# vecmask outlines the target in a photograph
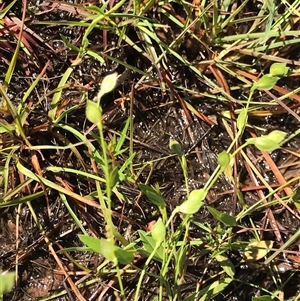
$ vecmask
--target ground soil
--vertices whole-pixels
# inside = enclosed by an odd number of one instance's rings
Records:
[[[198,96],[197,91],[209,91],[209,87],[171,55],[167,59],[170,75],[175,79],[175,86],[185,86],[187,91],[177,90],[181,97],[187,100],[198,111],[216,122],[214,126],[191,114],[192,122],[188,121],[186,114],[170,90],[163,91],[154,81],[145,79],[134,95],[134,138],[135,164],[154,160],[154,164],[145,168],[138,178],[143,184],[151,173],[149,185],[159,184],[163,195],[171,209],[180,203],[185,196],[184,181],[179,161],[175,157],[162,159],[170,154],[169,141],[171,136],[180,143],[187,157],[191,188],[202,188],[217,165],[216,155],[228,147],[231,141],[220,119],[221,111],[232,109],[228,103]],[[18,257],[18,282],[13,291],[5,296],[3,300],[36,300],[69,287],[36,226],[27,206],[23,206],[20,210],[16,207],[0,208],[0,267],[4,270],[13,270]],[[29,98],[33,103],[48,92],[56,88],[61,77],[76,57],[76,53],[64,45],[59,34],[76,43],[83,36],[83,30],[78,27],[35,25],[37,20],[77,20],[79,15],[55,10],[41,14],[46,9],[30,2],[26,24],[39,36],[56,49],[55,53],[35,37],[34,56],[29,56],[21,50],[9,91],[9,96],[17,106],[27,88],[49,60],[50,64],[43,79]],[[88,131],[92,125],[85,120],[85,107],[80,102],[82,86],[87,85],[88,98],[93,99],[98,91],[98,82],[106,75],[116,70],[120,75],[126,70],[123,66],[107,59],[104,67],[95,58],[87,57],[75,69],[71,79],[72,85],[63,92],[64,110],[77,105],[65,119],[65,123],[82,132]],[[47,197],[43,196],[31,203],[55,250],[81,245],[77,236],[81,231],[73,226],[72,218],[58,193],[52,192]],[[114,199],[115,223],[122,233],[133,233],[139,229],[145,229],[148,223],[155,219],[154,209],[148,199],[139,196],[137,184],[127,183],[120,188],[130,202],[122,204],[118,199]],[[241,280],[229,286],[222,296],[218,296],[213,300],[248,300],[263,293],[255,284],[262,286],[271,291],[275,289],[269,270],[259,265],[252,266],[239,266],[235,278]],[[106,139],[110,139],[113,133],[122,129],[129,115],[130,101],[120,101],[131,92],[132,87],[142,76],[131,71],[128,78],[113,92],[105,96],[103,103],[105,117]],[[50,98],[41,102],[28,117],[26,129],[32,145],[63,145],[64,141],[77,142],[76,138],[62,129],[47,127]],[[242,209],[233,196],[233,186],[226,177],[221,177],[214,187],[206,200],[207,204],[227,213],[234,215]],[[118,37],[108,32],[108,43],[105,48],[107,54],[145,71],[151,66],[145,58],[127,45],[122,48],[115,48]],[[185,282],[182,286],[182,295],[188,295],[202,276],[203,266],[207,266],[207,273],[212,275],[220,270],[219,266],[204,255],[191,262],[187,269]],[[291,133],[300,126],[289,114],[266,117],[251,117],[249,122],[253,125],[271,130],[278,129]],[[70,205],[87,229],[92,229],[95,234],[102,238],[105,224],[102,217],[94,208],[85,207],[71,200]],[[41,167],[54,166],[80,168],[80,164],[72,152],[65,150],[43,150],[40,159]],[[280,257],[277,265],[283,263],[281,278],[283,283],[287,281],[284,290],[286,299],[293,296],[300,291],[299,264],[290,265]],[[274,209],[275,218],[280,222],[282,236],[286,241],[299,227],[299,221],[289,212],[279,207]],[[79,194],[87,195],[93,184],[83,178],[62,172],[59,177]],[[87,300],[96,300],[100,293],[114,276],[106,274],[98,282],[80,290]],[[201,45],[187,37],[178,50],[191,61],[199,59],[198,52],[207,53]],[[99,256],[91,254],[77,253],[70,256],[94,272],[100,263]],[[248,151],[257,159],[256,164],[260,171],[270,184],[276,183],[274,176],[260,157],[260,152],[252,148]],[[148,277],[140,300],[152,300],[156,292],[155,279]],[[90,48],[103,50],[103,31],[96,30],[90,36]],[[1,52],[0,79],[2,84],[13,52]],[[273,153],[272,157],[278,166],[295,158],[288,153],[280,150]],[[247,187],[251,181],[242,161],[238,165],[241,187]],[[218,224],[205,208],[195,215],[196,221]],[[137,281],[136,277],[128,275],[125,282],[129,300],[134,292]],[[9,179],[11,187],[15,187],[21,182],[16,167],[12,165]],[[256,227],[263,227],[265,222],[265,212],[257,212],[251,217]],[[244,191],[245,204],[251,205],[259,199],[255,191]],[[19,157],[27,167],[31,168],[30,154],[26,149],[20,148]],[[282,86],[292,89],[300,85],[298,78],[281,81]],[[299,60],[299,45],[289,49],[286,58]],[[297,153],[300,148],[300,139],[296,138],[285,147]],[[298,168],[288,167],[283,172],[287,180],[298,173]],[[76,271],[76,267],[65,256],[60,256],[70,271]],[[140,43],[133,27],[128,27],[129,34],[135,43]],[[13,7],[13,13],[21,19],[22,3]],[[108,290],[103,300],[115,300],[113,288]],[[76,300],[69,290],[67,294],[54,300]],[[234,263],[240,261],[240,254],[233,251],[229,256]],[[250,91],[234,91],[232,96],[238,99]],[[191,235],[196,238],[202,235],[197,229],[191,229]],[[230,85],[237,85],[239,81],[228,76],[227,80]],[[73,275],[73,281],[83,282],[83,275]],[[271,230],[264,239],[276,240]],[[154,272],[160,267],[154,262],[150,269]],[[248,240],[246,232],[239,235],[239,239]],[[265,66],[266,61],[256,61],[256,66]],[[125,155],[116,159],[121,163],[127,159]],[[16,222],[19,218],[18,237],[16,237]],[[244,226],[252,227],[248,220],[244,219]],[[9,117],[2,113],[1,118],[9,122]],[[290,247],[297,251],[299,242]],[[207,76],[215,81],[214,75],[208,72]],[[248,11],[255,13],[255,7],[249,7]],[[150,76],[160,77],[155,70]],[[35,187],[30,187],[27,193],[35,191]],[[48,172],[47,177],[54,179],[54,175]],[[257,94],[257,102],[264,99]],[[6,163],[2,157],[1,167]],[[254,286],[244,284],[250,281]],[[14,48],[14,41],[11,37],[11,43]],[[173,34],[177,35],[175,27]]]

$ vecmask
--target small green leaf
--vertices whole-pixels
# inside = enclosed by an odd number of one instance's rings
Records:
[[[220,254],[215,256],[216,259],[219,263],[223,269],[227,274],[229,276],[233,278],[235,274],[235,268],[233,264],[229,258],[225,255],[224,254]]]
[[[14,124],[5,124],[0,122],[0,134],[5,133],[10,133],[12,136],[12,132],[16,130],[16,125]]]
[[[237,121],[237,127],[239,131],[243,131],[247,123],[248,117],[248,112],[246,108],[242,108],[238,116]]]
[[[100,62],[101,66],[105,65],[106,63],[106,62],[102,56],[96,52],[91,50],[86,50],[86,56],[87,56],[91,57]]]
[[[232,278],[223,278],[225,279],[215,281],[211,284],[207,285],[207,286],[196,293],[194,293],[189,296],[182,301],[192,301],[197,300],[204,301],[213,300],[213,296],[214,297],[218,295],[232,282]],[[201,299],[198,298],[202,297],[201,298]]]
[[[171,138],[170,138],[169,142],[169,146],[172,152],[176,154],[181,158],[181,157],[185,155],[184,154],[180,145],[177,141]]]
[[[283,77],[287,75],[289,70],[285,63],[273,63],[270,68],[270,75],[274,76]]]
[[[156,243],[156,246],[160,245],[164,240],[166,235],[166,229],[164,223],[163,223],[161,218],[159,218],[153,227],[151,231],[151,234]]]
[[[266,151],[271,152],[281,147],[280,146],[277,142],[276,142],[266,136],[260,136],[262,137],[250,138],[246,140],[248,144],[254,144],[258,149],[262,151]]]
[[[0,270],[0,299],[2,295],[3,294],[11,291],[14,285],[15,273],[13,272],[9,272],[5,274],[2,274],[2,270]]]
[[[264,90],[268,90],[272,89],[277,82],[279,78],[280,77],[273,76],[269,74],[267,74],[263,76],[255,83],[254,83],[251,89],[252,91],[256,89]]]
[[[133,252],[129,250],[125,250],[115,245],[113,241],[102,238],[100,240],[101,255],[112,262],[115,266],[117,263],[126,264],[131,263],[134,258]]]
[[[100,239],[86,235],[78,235],[80,241],[84,243],[85,245],[89,247],[90,251],[96,252],[104,257],[108,260],[115,264],[119,263],[123,264],[127,264],[131,262],[134,258],[133,252],[131,251],[122,249],[114,244],[114,242],[103,238]]]
[[[251,300],[254,301],[272,301],[273,299],[272,297],[268,295],[263,295],[265,296],[254,297],[253,296]]]
[[[190,194],[187,200],[182,203],[179,207],[179,211],[185,214],[192,214],[196,213],[200,209],[203,204],[203,200],[204,200],[206,196],[206,192],[204,189],[200,189],[198,190],[193,190]]]
[[[176,257],[175,269],[175,273],[182,276],[186,269],[188,259],[189,260],[187,255],[189,254],[189,250],[190,246],[186,245],[183,248],[182,253],[181,251],[176,254],[178,254]],[[176,279],[178,279],[177,277]]]
[[[159,207],[161,207],[165,208],[166,206],[166,204],[163,198],[160,193],[156,191],[156,190],[149,186],[141,183],[141,184],[138,185],[139,187],[142,191],[149,199],[153,204]]]
[[[122,131],[116,146],[115,149],[116,155],[118,155],[118,151],[119,152],[121,151],[125,141],[127,137],[127,134],[129,126],[131,122],[131,118],[128,118],[124,127]]]
[[[79,239],[93,251],[100,254],[110,261],[114,263],[116,263],[117,259],[115,255],[115,251],[116,247],[113,241],[109,241],[105,239],[101,238],[101,239],[93,237],[86,235],[78,235]]]
[[[266,136],[275,142],[279,144],[283,141],[286,136],[286,133],[282,131],[276,130],[275,130],[271,132]]]
[[[92,123],[97,124],[101,122],[102,115],[101,108],[97,103],[93,102],[88,100],[87,102],[86,109],[86,118]]]
[[[221,171],[223,171],[227,168],[230,163],[230,156],[225,150],[221,152],[218,156],[218,162],[221,168]]]
[[[215,281],[211,284],[208,285],[203,289],[198,292],[197,297],[203,296],[199,299],[200,298],[196,298],[196,300],[203,301],[213,300],[214,297],[218,295],[231,283],[233,279],[231,278],[223,278],[225,279]]]
[[[119,181],[120,179],[119,175],[119,171],[118,167],[116,167],[112,169],[109,174],[109,182],[110,182],[109,184],[111,189],[113,189]]]
[[[59,34],[61,39],[62,39],[62,40],[66,45],[67,47],[74,51],[79,52],[80,49],[71,43],[67,38],[67,37],[61,34]]]
[[[144,248],[144,250],[139,250],[139,254],[140,253],[143,255],[149,256],[156,248],[156,242],[153,237],[148,235],[145,231],[141,230],[138,230],[138,232]],[[162,245],[155,251],[154,259],[161,262],[163,260],[164,256],[164,249]]]
[[[179,143],[175,140],[171,138],[170,137],[169,146],[172,152],[178,155],[181,165],[182,168],[184,173],[186,172],[187,168],[187,161],[183,151]]]
[[[230,111],[226,110],[227,111],[221,111],[221,115],[226,118],[229,119],[231,119],[231,115]]]
[[[293,201],[294,201],[295,205],[297,208],[298,209],[300,209],[300,187],[298,187],[296,191],[292,197]]]
[[[228,226],[232,226],[231,227],[236,225],[236,221],[235,217],[229,215],[229,214],[221,212],[216,209],[212,207],[208,206],[207,208],[210,213],[219,221],[223,223]]]
[[[133,251],[127,250],[125,250],[119,247],[116,247],[115,254],[116,257],[118,262],[124,265],[131,263],[134,259],[134,256]]]
[[[273,241],[265,240],[267,241],[258,241],[249,243],[247,247],[245,248],[244,257],[246,261],[257,261],[259,260],[268,254],[273,245]]]
[[[280,144],[284,139],[286,135],[286,133],[282,131],[276,130],[272,131],[268,135],[254,138],[251,138],[247,139],[247,143],[250,144],[254,144],[259,150],[264,151],[273,151],[279,148],[280,148]]]
[[[117,249],[118,248],[114,245],[114,241],[105,239],[104,238],[100,238],[99,240],[100,244],[100,252],[98,252],[108,260],[110,261],[115,265],[118,263],[117,258],[115,252]]]
[[[92,237],[88,235],[84,235],[80,234],[78,237],[82,243],[89,247],[91,250],[97,253],[101,254],[100,239],[98,238]]]
[[[101,87],[99,93],[102,96],[107,93],[111,92],[116,86],[118,77],[118,73],[115,72],[109,75],[105,76],[101,84]]]

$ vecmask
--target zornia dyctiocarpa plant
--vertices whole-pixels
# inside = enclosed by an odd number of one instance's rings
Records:
[[[84,236],[80,236],[80,239],[95,251],[98,252],[102,250],[111,250],[108,252],[104,252],[104,256],[114,262],[116,262],[115,252],[117,252],[117,248],[114,244],[114,237],[117,236],[120,240],[120,236],[117,232],[112,222],[111,205],[111,199],[113,190],[119,179],[119,175],[117,167],[112,164],[108,154],[109,146],[105,140],[102,119],[102,115],[101,98],[106,94],[112,91],[116,87],[118,77],[117,73],[112,73],[104,78],[101,84],[101,86],[95,101],[87,100],[86,111],[86,116],[89,121],[96,125],[99,133],[99,145],[102,152],[97,154],[100,160],[105,179],[105,194],[97,181],[96,184],[97,192],[102,211],[106,221],[106,234],[107,240],[102,240],[101,246],[93,243],[92,238]]]
[[[108,240],[113,240],[113,236],[114,228],[112,221],[111,214],[111,202],[112,190],[116,183],[117,179],[117,170],[113,168],[112,164],[109,162],[108,151],[108,145],[106,141],[105,142],[104,131],[102,121],[102,108],[100,103],[103,95],[110,92],[115,88],[117,81],[117,73],[112,73],[104,78],[101,84],[100,90],[96,98],[96,102],[88,100],[86,107],[86,116],[88,120],[96,125],[98,129],[99,135],[99,141],[102,152],[101,156],[102,166],[105,178],[106,189],[106,193],[105,198],[100,186],[98,182],[96,182],[98,195],[99,199],[107,224],[106,233]]]
[[[95,101],[87,101],[86,116],[88,120],[96,125],[99,132],[99,145],[101,149],[101,167],[105,176],[105,192],[101,189],[100,184],[96,182],[99,201],[106,221],[106,238],[95,238],[84,235],[79,235],[80,240],[88,247],[84,250],[97,252],[107,259],[97,270],[101,270],[109,261],[117,267],[116,271],[121,293],[124,295],[121,275],[123,274],[119,269],[119,264],[131,264],[136,255],[147,257],[145,266],[141,269],[134,300],[138,300],[144,277],[151,260],[155,260],[161,263],[160,274],[158,278],[160,283],[159,298],[162,298],[164,289],[171,289],[166,282],[167,275],[171,262],[175,263],[174,273],[175,277],[174,286],[179,285],[184,276],[182,268],[186,263],[189,249],[191,245],[188,240],[191,222],[198,224],[193,219],[193,215],[199,211],[203,205],[207,194],[220,176],[227,169],[235,155],[248,145],[252,144],[262,151],[272,151],[280,147],[286,134],[280,131],[274,131],[264,136],[247,139],[245,143],[233,152],[231,150],[235,142],[226,150],[218,155],[218,166],[203,188],[189,191],[188,178],[188,163],[178,142],[171,138],[169,146],[172,152],[178,156],[184,177],[187,194],[186,200],[174,208],[168,216],[166,203],[161,194],[158,186],[153,187],[143,184],[139,184],[140,189],[158,209],[160,216],[150,231],[138,230],[139,238],[130,243],[123,238],[114,227],[111,212],[111,197],[119,176],[118,170],[110,161],[108,153],[109,146],[105,140],[102,119],[101,99],[103,95],[112,91],[117,83],[117,74],[113,73],[104,78],[99,92]],[[208,292],[212,294],[219,294],[232,280],[235,274],[235,268],[225,253],[231,242],[227,242],[228,247],[224,246],[222,250],[213,252],[211,256],[219,262],[227,276],[222,281],[218,281],[197,292],[194,297],[206,299]],[[284,65],[272,65],[269,75],[261,78],[257,83],[253,84],[250,97],[256,89],[268,90],[272,88],[280,77],[288,71]],[[238,218],[219,211],[213,207],[207,206],[208,210],[214,218],[226,226],[228,230],[216,229],[221,240],[232,235],[231,230],[237,223]],[[248,244],[247,248],[243,247],[246,260],[258,260],[269,252],[272,242],[266,241],[259,241]],[[251,96],[245,108],[241,110],[237,120],[237,139],[242,136],[247,123],[248,112]],[[180,226],[174,231],[172,224],[177,214],[181,216]],[[208,226],[200,225],[208,233],[212,232]],[[115,239],[119,240],[123,246],[123,249],[115,244]],[[214,250],[214,243],[212,238],[212,245],[208,248],[209,252]],[[252,258],[257,249],[261,250],[259,254]],[[169,295],[174,294],[170,291]]]

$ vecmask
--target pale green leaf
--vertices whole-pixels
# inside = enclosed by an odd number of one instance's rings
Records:
[[[227,111],[221,111],[221,116],[222,116],[226,118],[230,119],[231,117],[230,111],[226,110]]]
[[[177,154],[180,158],[183,156],[184,156],[184,154],[180,145],[177,141],[171,138],[170,138],[169,142],[169,146],[173,153]]]
[[[186,173],[187,169],[187,161],[183,151],[179,143],[175,140],[171,138],[169,142],[169,146],[173,153],[177,154],[179,158],[181,165],[182,168],[184,173]]]
[[[91,250],[97,253],[101,254],[100,239],[98,238],[92,237],[88,235],[84,235],[80,234],[78,237],[82,243],[89,247]]]
[[[254,301],[272,301],[273,299],[272,297],[268,295],[263,295],[265,296],[254,297],[253,296],[251,300]]]
[[[102,114],[100,106],[96,103],[91,101],[87,101],[86,110],[86,118],[92,123],[96,124],[101,122],[101,118]]]
[[[276,142],[266,136],[260,136],[262,137],[251,138],[247,139],[247,143],[250,144],[254,144],[258,149],[262,151],[266,151],[270,152],[280,148],[280,145]]]
[[[272,89],[277,82],[279,78],[275,76],[269,75],[271,74],[267,74],[263,76],[255,83],[254,83],[251,90],[259,89],[262,90],[268,90]]]
[[[275,130],[271,132],[266,136],[270,139],[279,144],[283,141],[286,135],[286,133],[282,131],[276,130]]]
[[[233,278],[235,274],[235,268],[233,264],[229,258],[224,254],[220,254],[215,256],[216,259],[219,263],[228,276],[232,277]]]
[[[232,278],[223,278],[225,279],[215,281],[211,284],[207,285],[207,286],[196,293],[194,293],[189,296],[182,301],[193,301],[197,300],[204,301],[212,300],[214,296],[216,296],[220,294],[232,281]],[[201,298],[201,299],[198,298],[202,297]]]
[[[148,235],[145,231],[141,230],[138,230],[139,235],[143,245],[144,250],[139,250],[139,253],[145,256],[149,256],[155,249],[154,259],[161,262],[163,260],[164,256],[164,249],[162,245],[157,249],[156,248],[156,242],[153,237]]]
[[[230,163],[230,156],[225,150],[223,151],[219,154],[217,159],[222,171],[223,171],[227,168]]]
[[[221,212],[216,209],[212,207],[208,206],[207,208],[210,213],[219,221],[227,225],[232,227],[232,226],[236,225],[236,221],[235,217],[229,215],[229,214]]]
[[[292,197],[292,198],[297,209],[300,210],[300,187],[298,187],[295,192],[293,196]]]
[[[116,248],[113,241],[109,241],[105,239],[101,238],[101,239],[93,237],[86,235],[78,235],[79,239],[93,251],[100,254],[110,261],[114,262],[115,264],[116,260],[115,251]]]
[[[237,121],[237,127],[239,131],[243,131],[247,123],[248,117],[248,112],[246,108],[242,108],[238,116]]]
[[[114,264],[117,264],[117,258],[115,252],[117,249],[118,248],[114,245],[114,241],[101,238],[100,241],[100,254],[110,261]]]
[[[270,68],[270,75],[274,76],[283,77],[287,75],[289,70],[285,63],[273,63]]]
[[[125,265],[130,263],[134,260],[134,256],[133,251],[127,250],[125,250],[119,247],[116,247],[115,254],[116,257],[118,262],[121,264]]]
[[[270,250],[273,246],[273,241],[265,240],[266,241],[261,241],[253,242],[249,243],[247,247],[245,248],[244,257],[246,261],[257,261],[264,257],[268,254]]]
[[[165,208],[166,206],[166,204],[163,198],[160,193],[156,191],[156,190],[149,186],[141,183],[141,184],[138,185],[139,187],[142,191],[149,199],[153,204],[159,207],[161,207]]]
[[[113,241],[102,238],[97,238],[86,235],[78,235],[80,241],[84,243],[85,245],[89,247],[90,251],[96,252],[104,257],[108,260],[115,264],[119,263],[123,264],[127,264],[131,262],[134,258],[133,252],[129,250],[125,250],[115,245]]]
[[[2,270],[0,270],[0,297],[1,299],[1,295],[10,291],[11,291],[14,285],[15,272],[9,272],[5,274],[2,274]]]
[[[100,90],[99,94],[102,96],[107,93],[111,92],[116,86],[118,77],[118,73],[114,72],[114,73],[108,75],[104,77],[103,81],[102,81]]]
[[[190,194],[188,199],[182,203],[179,207],[179,211],[185,214],[192,214],[196,213],[200,209],[203,204],[203,200],[204,200],[206,196],[206,192],[204,189],[200,189],[198,190],[193,190]]]
[[[203,289],[198,292],[197,297],[199,296],[203,296],[198,300],[202,301],[205,301],[212,300],[214,296],[216,296],[220,294],[232,281],[232,278],[223,278],[225,279],[215,281],[211,284],[210,284]]]
[[[119,171],[118,167],[116,167],[112,169],[109,174],[109,183],[105,183],[108,184],[109,184],[110,188],[112,189],[116,186],[120,179],[119,175]]]
[[[151,234],[156,243],[156,246],[161,244],[164,240],[166,235],[166,229],[164,223],[163,223],[161,218],[159,218],[153,227],[151,231]]]

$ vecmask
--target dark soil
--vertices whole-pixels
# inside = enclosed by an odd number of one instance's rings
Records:
[[[154,79],[144,79],[134,92],[134,139],[135,163],[142,166],[144,162],[154,161],[153,167],[145,167],[135,184],[123,183],[119,190],[129,199],[125,203],[114,197],[114,223],[122,234],[129,233],[134,236],[136,230],[146,228],[148,223],[156,219],[156,210],[147,198],[141,195],[136,183],[145,183],[149,176],[151,186],[158,183],[162,193],[171,210],[185,198],[184,180],[179,162],[176,157],[166,158],[171,152],[169,148],[170,136],[178,141],[186,154],[191,188],[202,188],[217,166],[217,155],[229,146],[231,141],[221,121],[221,111],[234,109],[233,105],[222,100],[203,97],[199,93],[210,92],[210,87],[170,54],[167,58],[169,75],[178,94],[199,112],[217,122],[214,126],[191,113],[192,122],[188,121],[186,114],[170,89],[163,91],[155,79],[161,76],[153,67],[150,76]],[[44,145],[63,146],[67,141],[78,143],[77,138],[68,131],[51,126],[48,117],[51,95],[36,104],[38,100],[56,88],[61,77],[76,57],[77,53],[64,45],[60,33],[78,47],[85,29],[80,27],[37,25],[37,21],[81,20],[83,16],[56,9],[45,12],[50,7],[30,1],[28,5],[26,24],[42,41],[34,37],[30,43],[34,50],[34,55],[30,56],[21,50],[14,75],[9,87],[9,96],[16,106],[21,100],[24,93],[49,60],[50,64],[45,74],[29,97],[29,101],[36,106],[27,118],[26,133],[32,145]],[[18,282],[13,291],[5,295],[4,300],[35,300],[66,289],[68,293],[53,300],[76,300],[54,259],[27,206],[23,203],[21,207],[0,208],[0,269],[13,270],[18,263]],[[64,119],[64,123],[83,133],[87,133],[91,126],[85,119],[85,107],[81,100],[83,92],[87,91],[89,99],[93,99],[98,91],[98,84],[104,76],[114,71],[121,74],[127,69],[109,58],[114,57],[145,72],[152,66],[149,61],[126,43],[116,48],[118,36],[108,31],[106,46],[103,40],[103,30],[93,30],[89,38],[89,48],[107,54],[106,65],[102,66],[96,59],[87,56],[75,69],[69,81],[70,87],[64,90],[60,107],[63,111],[76,106]],[[82,245],[77,236],[81,231],[75,224],[66,206],[57,192],[52,189],[46,197],[42,192],[31,204],[55,251],[65,248]],[[94,183],[86,178],[68,173],[55,174],[45,169],[50,166],[70,167],[82,170],[82,165],[70,150],[49,149],[36,152],[45,177],[61,185],[66,185],[79,195],[86,195],[94,190]],[[224,292],[213,300],[249,300],[264,293],[260,288],[275,291],[276,287],[269,270],[259,263],[252,266],[238,266],[234,282]],[[139,73],[130,71],[128,78],[103,100],[107,142],[114,133],[122,129],[129,115],[130,101],[120,101],[130,94],[133,86],[143,77]],[[181,288],[182,298],[194,292],[197,281],[220,272],[220,266],[196,248],[192,251],[190,263],[187,268],[185,281]],[[234,193],[234,187],[226,177],[221,177],[207,197],[206,204],[235,216],[242,208]],[[91,270],[90,274],[76,267],[64,253],[58,253],[74,282],[78,284],[93,278],[101,261],[98,255],[75,252],[70,254],[76,261]],[[103,238],[105,223],[98,209],[85,205],[70,198],[68,202],[88,232]],[[299,264],[282,256],[275,261],[280,268],[285,298],[291,298],[300,292]],[[278,129],[291,134],[299,127],[299,123],[288,113],[268,117],[252,116],[249,121],[252,126],[269,130]],[[299,228],[300,223],[291,213],[280,206],[272,210],[285,242]],[[193,62],[202,60],[201,53],[209,58],[209,54],[203,45],[186,35],[177,52]],[[279,167],[288,162],[297,161],[297,157],[283,149],[299,154],[300,139],[296,137],[282,149],[274,152],[271,157]],[[103,274],[96,283],[79,289],[86,300],[97,300],[114,276]],[[277,240],[267,220],[265,211],[257,211],[251,216],[253,224],[246,218],[242,221],[245,227],[262,227],[269,231],[262,233],[263,239]],[[261,153],[253,147],[248,149],[248,153],[254,157],[256,166],[269,184],[278,184],[269,167],[261,157]],[[12,48],[3,51],[4,44],[0,44],[0,81],[2,85],[16,43],[12,34],[8,39]],[[157,280],[147,275],[140,300],[153,300],[157,292]],[[13,161],[9,167],[9,190],[13,189],[23,181]],[[238,163],[238,173],[241,187],[245,188],[253,183],[241,159]],[[129,274],[124,279],[129,301],[135,291],[138,275]],[[32,170],[31,152],[21,146],[17,154],[23,165]],[[204,207],[195,216],[196,221],[217,225],[216,221]],[[255,190],[242,189],[245,203],[251,205],[260,199]],[[281,50],[288,59],[299,60],[300,45]],[[299,165],[280,169],[287,180],[298,175]],[[300,85],[298,77],[290,77],[279,84],[290,90]],[[14,198],[44,190],[32,182]],[[167,33],[166,42],[171,41],[181,32],[174,24],[169,24],[172,30]],[[260,71],[268,67],[268,61],[257,59],[252,66]],[[116,300],[114,283],[101,300]],[[136,44],[140,43],[133,26],[128,25],[127,33]],[[169,22],[153,9],[148,16],[162,23]],[[15,17],[22,18],[22,1],[11,9]],[[238,100],[248,95],[250,90],[232,91],[232,96]],[[227,254],[234,263],[241,261],[241,255],[235,250]],[[230,86],[242,85],[237,79],[226,74],[226,80]],[[234,234],[234,239],[249,241],[249,232]],[[10,146],[10,138],[1,133],[2,148]],[[90,161],[79,146],[87,170],[91,172]],[[193,239],[204,235],[196,226],[190,234]],[[256,15],[257,8],[249,4],[244,13]],[[11,123],[11,117],[1,110],[1,119]],[[154,273],[160,268],[154,261],[148,270]],[[255,101],[264,101],[265,94],[256,94]],[[5,167],[6,156],[1,154],[1,171]],[[297,251],[300,243],[296,241],[289,249]],[[174,10],[180,14],[181,5],[174,3]],[[14,143],[24,146],[21,139],[13,137]],[[218,46],[211,41],[211,51],[218,51]],[[115,159],[120,163],[126,160],[126,154]],[[217,81],[207,68],[206,73],[211,80]],[[240,59],[246,63],[254,58],[245,56]],[[299,103],[293,100],[288,100],[288,107]],[[261,136],[260,131],[254,127],[253,132]],[[250,137],[250,130],[245,133],[245,139]],[[19,223],[16,238],[16,218]],[[278,248],[280,244],[275,243],[273,247]],[[87,138],[93,139],[91,132]]]

